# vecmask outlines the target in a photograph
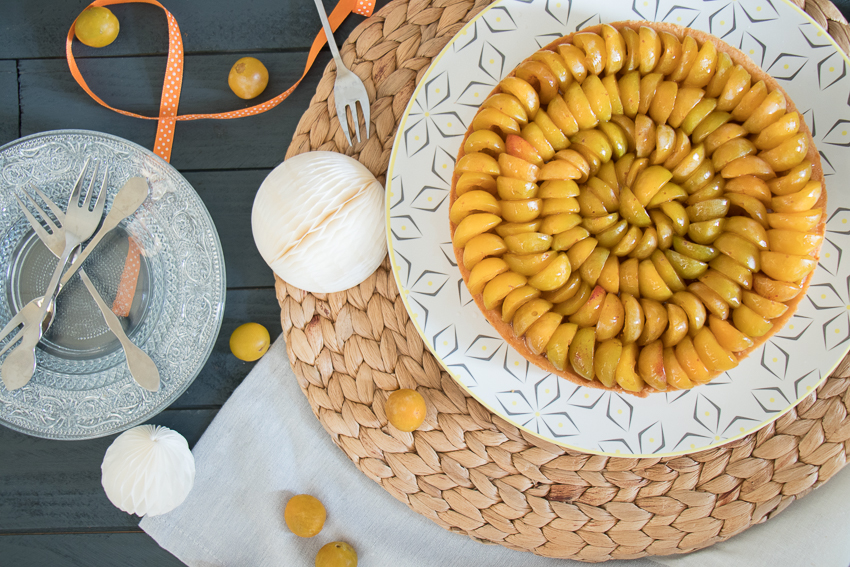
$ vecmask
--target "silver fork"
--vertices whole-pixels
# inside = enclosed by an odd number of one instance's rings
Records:
[[[47,225],[51,232],[46,231],[43,226],[32,214],[16,194],[15,198],[19,207],[40,239],[58,259],[64,249],[65,239],[64,233],[41,208],[25,190],[24,195]],[[45,297],[41,296],[32,300],[20,310],[0,333],[0,340],[5,339],[8,334],[25,320],[35,319]],[[47,204],[60,224],[64,222],[64,213],[43,193],[37,187],[32,187]],[[51,326],[55,309],[55,298],[47,308],[46,315],[42,322],[42,334],[46,333]],[[55,296],[59,294],[65,282],[61,280],[55,291]],[[0,352],[1,357],[15,341],[11,341]],[[69,260],[73,263],[78,255],[73,255]]]
[[[57,290],[61,288],[67,276],[79,271],[81,278],[98,307],[107,325],[120,342],[124,350],[128,367],[132,376],[139,385],[150,391],[158,391],[160,383],[160,377],[156,365],[146,353],[128,338],[118,318],[109,308],[82,268],[74,269],[76,261],[72,261],[72,266],[66,271]],[[143,184],[145,196],[147,192],[147,184],[139,178],[131,178],[115,197],[112,207],[101,229],[88,245],[85,252],[97,245],[101,237],[128,215],[127,208],[138,207],[139,199],[136,195],[140,190],[134,191],[134,182]],[[52,229],[50,234],[16,196],[18,203],[38,237],[57,258],[62,253],[64,242],[61,229],[57,229],[50,219],[30,195],[24,192],[31,205]],[[33,187],[59,222],[63,222],[64,214],[53,202],[37,188]],[[42,324],[43,332],[47,331],[52,316],[52,312]],[[34,302],[44,300],[39,298],[27,304],[21,312],[29,308]],[[6,328],[0,334],[0,340],[6,334]],[[88,255],[84,252],[78,259],[83,259]],[[134,198],[131,204],[127,204],[128,200]],[[118,220],[110,221],[113,216]]]
[[[126,218],[132,215],[148,196],[147,182],[143,178],[134,177],[129,179],[114,197],[111,207],[100,228],[80,254],[71,256],[70,260],[71,264],[61,278],[55,295],[58,295],[63,287],[75,273],[81,269],[81,265],[95,248],[102,238]],[[64,248],[65,238],[61,228],[57,227],[30,195],[23,191],[32,206],[44,220],[52,232],[47,231],[17,196],[18,204],[39,238],[58,259]],[[0,343],[26,320],[34,320],[44,298],[42,296],[33,299],[14,316],[0,332]],[[60,224],[64,224],[64,213],[51,199],[37,188],[31,185],[32,189],[41,197]],[[46,316],[42,322],[42,332],[46,333],[52,323],[55,310],[49,306]],[[9,342],[6,347],[0,350],[1,357],[14,342]]]
[[[84,178],[89,165],[88,159],[76,182],[69,201],[62,228],[65,240],[63,249],[56,267],[43,297],[50,300],[43,300],[32,320],[24,320],[24,328],[5,346],[1,354],[17,343],[13,351],[8,355],[0,368],[0,375],[8,390],[15,390],[25,385],[31,378],[35,369],[35,348],[43,333],[42,323],[57,294],[59,281],[70,256],[78,250],[83,241],[91,237],[101,220],[105,203],[108,174],[105,172],[93,209],[89,211],[89,206],[92,199],[98,170],[96,164],[82,207],[79,202]],[[51,220],[49,227],[54,230],[55,225]]]
[[[358,116],[356,103],[360,103],[365,122],[365,139],[369,138],[370,110],[368,94],[361,79],[343,64],[323,5],[321,0],[314,0],[320,16],[327,41],[336,65],[336,76],[334,88],[335,102],[337,116],[349,145],[353,145],[350,136],[346,109],[350,108],[358,143],[361,142]]]

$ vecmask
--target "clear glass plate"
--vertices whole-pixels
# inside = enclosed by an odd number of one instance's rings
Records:
[[[120,320],[129,338],[151,356],[160,371],[161,385],[157,393],[144,390],[131,378],[121,346],[109,329],[77,274],[72,278],[58,298],[54,323],[36,349],[37,369],[32,379],[24,388],[11,392],[0,384],[0,423],[29,435],[57,439],[86,439],[112,434],[144,421],[166,408],[188,388],[206,362],[221,327],[226,293],[224,260],[215,226],[201,199],[179,172],[149,150],[115,136],[90,131],[68,130],[29,135],[0,148],[0,329],[32,298],[42,295],[57,260],[37,238],[13,197],[35,186],[64,208],[76,179],[87,158],[109,169],[107,212],[116,193],[131,176],[147,178],[151,194],[135,214],[124,221],[102,241],[83,266],[108,305],[114,301],[132,235],[141,248],[140,271],[129,316]]]

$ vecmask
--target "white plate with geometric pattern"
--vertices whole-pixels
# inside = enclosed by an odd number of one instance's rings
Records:
[[[790,410],[829,375],[850,348],[850,261],[841,255],[850,245],[850,194],[844,191],[841,180],[850,178],[850,84],[848,61],[831,38],[800,9],[785,0],[743,0],[729,3],[697,0],[614,0],[603,2],[587,0],[500,0],[478,15],[441,52],[417,87],[399,127],[387,175],[387,215],[389,248],[394,274],[407,309],[429,349],[461,386],[490,410],[523,429],[562,446],[590,453],[623,456],[665,456],[693,452],[725,443],[751,433]],[[631,19],[665,21],[706,31],[739,48],[782,84],[807,122],[821,155],[828,194],[826,234],[819,263],[807,295],[785,327],[731,371],[693,390],[654,394],[643,398],[577,385],[548,373],[532,364],[511,348],[487,322],[470,296],[457,267],[450,239],[448,208],[450,185],[455,159],[469,123],[487,94],[524,58],[559,37],[590,25]]]

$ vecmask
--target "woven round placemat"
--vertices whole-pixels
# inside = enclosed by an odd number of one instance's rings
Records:
[[[547,556],[592,561],[689,552],[719,542],[768,519],[830,478],[845,465],[850,448],[850,358],[844,360],[829,379],[791,411],[754,434],[720,447],[682,456],[662,458],[611,458],[565,450],[512,426],[468,396],[430,354],[407,315],[387,261],[360,286],[335,294],[309,294],[277,279],[276,288],[288,354],[300,386],[321,424],[361,471],[406,505],[443,527],[482,541]],[[491,0],[395,0],[358,26],[341,48],[343,62],[363,79],[370,96],[373,135],[350,149],[337,122],[333,98],[334,66],[328,65],[286,156],[313,150],[335,151],[354,156],[383,181],[398,124],[416,85],[433,58],[462,26],[489,4]],[[429,412],[422,428],[405,434],[388,425],[383,407],[389,393],[399,388],[416,388],[426,399]],[[826,0],[796,1],[848,51],[850,27],[835,6]]]

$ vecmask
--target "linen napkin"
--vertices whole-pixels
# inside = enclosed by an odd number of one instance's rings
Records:
[[[585,564],[575,561],[544,558],[494,545],[485,545],[442,529],[389,495],[378,485],[364,476],[333,442],[316,419],[299,388],[280,337],[233,394],[193,450],[196,460],[196,484],[184,504],[168,514],[143,519],[140,526],[162,546],[191,567],[270,566],[313,566],[315,555],[324,543],[341,540],[350,543],[358,553],[360,567],[469,567],[507,565],[514,567],[571,567]],[[821,567],[847,567],[850,562],[850,514],[846,503],[850,497],[850,472],[843,470],[825,485],[762,525],[756,526],[723,543],[689,555],[616,562],[616,567],[722,567],[741,565],[752,567],[814,566]],[[282,512],[289,497],[301,493],[313,494],[323,502],[329,514],[322,533],[310,539],[299,538],[287,530]]]

